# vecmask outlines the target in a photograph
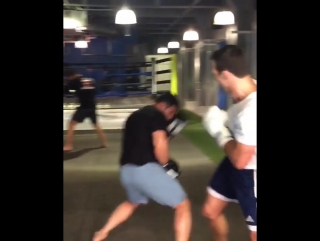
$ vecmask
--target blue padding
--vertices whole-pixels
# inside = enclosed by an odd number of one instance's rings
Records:
[[[135,96],[146,95],[151,94],[151,91],[132,92],[117,92],[111,91],[109,92],[97,95],[96,96],[97,98],[112,97],[118,97]]]
[[[133,76],[151,76],[151,72],[140,72],[142,73],[137,73],[121,74],[109,74],[103,75],[106,77],[123,77],[130,76],[128,77]]]

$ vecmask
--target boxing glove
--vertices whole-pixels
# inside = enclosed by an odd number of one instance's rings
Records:
[[[178,177],[179,175],[180,177],[181,171],[180,173],[179,167],[176,161],[175,161],[171,159],[170,159],[168,163],[163,166],[163,167],[168,175],[174,179]]]
[[[182,114],[178,113],[173,120],[171,120],[168,124],[167,128],[167,132],[169,139],[171,139],[175,137],[177,135],[186,127],[188,122],[187,121],[185,117]]]
[[[220,110],[217,106],[213,106],[209,108],[208,112],[204,115],[203,120],[203,124],[205,128],[212,137],[216,139],[218,145],[222,148],[223,148],[225,144],[229,141],[233,139],[231,134],[226,125],[227,120],[227,116],[225,112]]]
[[[220,113],[222,121],[225,127],[228,127],[228,115],[226,111],[222,110],[220,110]]]
[[[184,121],[180,119],[177,118],[169,124],[167,128],[167,132],[169,139],[171,139],[173,138],[181,132],[187,125],[187,121]]]

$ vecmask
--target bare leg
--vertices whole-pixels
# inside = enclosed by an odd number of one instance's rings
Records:
[[[209,219],[209,223],[215,237],[215,241],[227,241],[228,239],[228,235],[229,229],[227,221],[225,217],[222,212],[228,203],[224,201],[216,198],[208,194],[207,198],[203,207],[203,211],[202,211],[204,216]]]
[[[65,151],[71,151],[73,148],[73,143],[74,129],[77,124],[78,124],[77,122],[72,120],[71,122],[70,120],[69,128],[68,130],[66,143],[63,149]]]
[[[174,221],[175,237],[175,241],[189,241],[192,223],[191,207],[190,202],[189,200],[186,200],[183,202],[175,208],[175,217]]]
[[[107,142],[105,134],[104,135],[103,131],[98,124],[94,124],[94,127],[102,143],[102,147],[107,147]]]
[[[257,241],[257,232],[255,232],[251,231],[250,238],[251,236],[251,241]]]
[[[125,201],[118,206],[111,215],[109,219],[102,229],[95,233],[94,238],[93,236],[93,241],[101,241],[108,237],[109,232],[128,219],[132,214],[138,206],[139,205],[133,204],[129,203],[131,202]]]

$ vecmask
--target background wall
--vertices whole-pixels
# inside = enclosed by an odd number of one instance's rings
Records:
[[[134,48],[137,43],[137,35],[133,35],[129,37],[123,37],[115,39],[110,39],[99,37],[91,40],[88,44],[88,48],[84,49],[79,49],[74,47],[74,43],[66,43],[64,49],[64,62],[67,63],[118,63],[125,62],[128,56],[134,55]]]

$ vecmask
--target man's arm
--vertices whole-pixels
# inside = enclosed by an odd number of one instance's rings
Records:
[[[155,113],[151,120],[151,128],[153,141],[154,151],[155,156],[158,161],[161,165],[164,165],[168,163],[170,157],[169,156],[169,143],[168,145],[169,140],[167,134],[167,122],[163,115],[159,113]]]
[[[257,121],[256,118],[256,110],[254,106],[245,111],[239,118],[238,124],[234,131],[234,136],[235,140],[231,140],[225,144],[223,149],[233,164],[237,169],[244,169],[249,162],[256,151],[257,138],[256,125]]]
[[[73,76],[71,77],[72,78],[68,77],[67,87],[68,91],[73,90],[75,90],[76,91],[78,86],[78,82],[79,78],[80,78],[83,76],[78,74]]]
[[[224,147],[224,150],[226,154],[229,158],[233,164],[235,168],[240,169],[244,169],[254,154],[256,149],[256,146],[249,146],[241,143],[234,140],[230,140],[232,141],[227,142]]]
[[[154,152],[156,158],[161,165],[164,165],[168,163],[169,159],[169,147],[168,143],[167,132],[164,130],[156,130],[158,131],[154,131],[152,135],[153,140]]]

